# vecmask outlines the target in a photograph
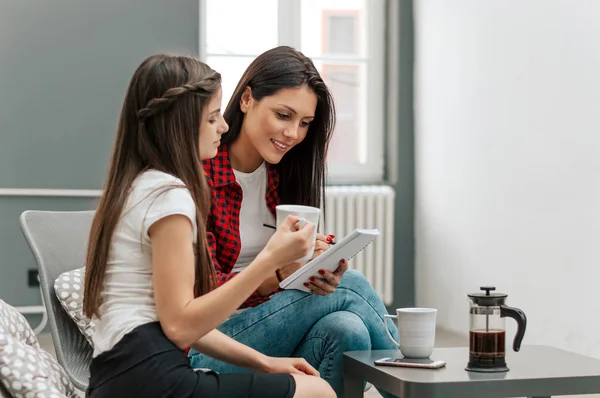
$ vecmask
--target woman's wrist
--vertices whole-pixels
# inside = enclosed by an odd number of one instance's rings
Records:
[[[269,361],[270,357],[257,351],[257,356],[254,362],[253,370],[268,373],[269,371]]]
[[[257,256],[251,263],[250,266],[253,268],[255,268],[261,272],[264,278],[270,278],[273,274],[273,267],[272,269],[273,260],[271,254],[265,250],[262,250]]]
[[[293,274],[300,268],[305,264],[297,263],[293,263],[282,267],[278,269],[279,271],[279,277],[280,275],[282,279],[285,279]]]

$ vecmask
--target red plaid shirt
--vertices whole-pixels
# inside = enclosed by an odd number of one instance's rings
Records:
[[[241,240],[239,230],[239,223],[242,200],[242,190],[235,177],[229,158],[227,145],[222,145],[214,158],[202,161],[212,191],[211,206],[207,226],[207,239],[217,277],[217,282],[219,286],[237,275],[232,270],[238,258],[241,248]],[[268,181],[265,199],[269,210],[275,217],[275,208],[279,203],[279,197],[277,191],[279,176],[274,167],[267,166]],[[254,307],[270,299],[255,292],[239,308]]]

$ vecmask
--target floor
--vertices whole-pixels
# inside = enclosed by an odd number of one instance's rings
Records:
[[[441,347],[465,346],[469,344],[465,337],[441,330],[436,332],[436,346]],[[42,347],[50,352],[54,355],[54,349],[51,338],[50,333],[41,333],[38,338]],[[374,387],[364,394],[364,398],[381,398],[381,396]],[[600,398],[600,394],[595,394],[593,395],[577,395],[578,398]],[[82,398],[85,395],[81,394]]]

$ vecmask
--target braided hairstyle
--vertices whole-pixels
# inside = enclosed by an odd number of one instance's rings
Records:
[[[221,76],[205,64],[191,57],[162,55],[153,55],[143,61],[132,76],[121,111],[116,137],[105,186],[91,228],[87,253],[83,310],[87,316],[98,316],[111,241],[133,183],[137,176],[146,170],[153,169],[172,175],[180,179],[189,191],[196,205],[197,228],[198,232],[194,290],[196,296],[206,293],[214,286],[215,276],[207,245],[205,227],[210,205],[210,192],[203,174],[199,152],[200,130],[203,110],[220,88]]]
[[[274,95],[280,90],[286,88],[295,88],[305,86],[314,92],[317,98],[317,106],[314,118],[310,125],[305,139],[289,151],[275,167],[279,173],[280,179],[278,190],[281,203],[306,205],[318,207],[324,204],[325,194],[326,156],[335,125],[335,106],[330,92],[310,58],[289,46],[281,46],[269,50],[258,56],[248,67],[237,85],[224,113],[224,118],[229,126],[229,132],[221,138],[223,144],[231,144],[237,140],[240,134],[245,114],[241,111],[240,102],[246,87],[250,87],[253,99],[259,102],[262,98]]]

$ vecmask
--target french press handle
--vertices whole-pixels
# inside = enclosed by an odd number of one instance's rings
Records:
[[[500,305],[500,316],[513,318],[517,323],[518,328],[513,342],[513,350],[517,353],[520,349],[521,343],[525,333],[527,323],[527,319],[525,313],[520,309],[504,305]]]

